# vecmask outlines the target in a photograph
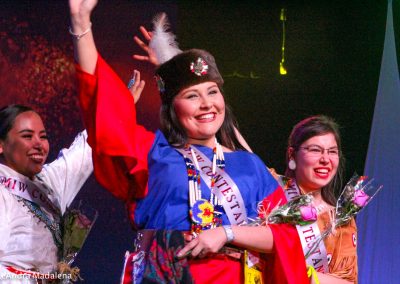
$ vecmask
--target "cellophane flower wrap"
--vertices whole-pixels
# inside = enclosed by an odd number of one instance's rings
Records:
[[[382,188],[384,186],[376,186],[373,179],[370,179],[366,176],[359,176],[355,174],[346,185],[338,199],[336,206],[334,224],[334,228],[348,223],[350,219],[359,213],[372,199]]]
[[[69,275],[68,280],[77,281],[78,278],[81,279],[79,273],[79,268],[75,267],[71,268],[70,266],[74,261],[78,253],[81,249],[98,216],[98,212],[90,208],[82,209],[81,202],[77,209],[68,209],[64,216],[63,247],[61,260],[59,263],[59,273]],[[69,283],[71,282],[66,280],[62,283]]]
[[[255,226],[269,224],[279,224],[286,223],[294,225],[306,225],[315,222],[317,219],[317,211],[312,202],[314,197],[310,194],[304,194],[306,195],[301,195],[284,204],[280,206],[279,205],[274,208],[269,213],[269,208],[264,208],[261,202],[258,209],[259,217],[251,221],[247,226]]]
[[[310,256],[314,251],[318,249],[319,243],[330,234],[334,233],[336,228],[348,224],[352,218],[356,216],[373,198],[383,187],[382,185],[377,186],[374,182],[374,179],[371,179],[366,176],[359,176],[354,174],[342,191],[337,201],[332,221],[328,229],[321,233],[320,237],[316,239],[305,257]]]
[[[332,217],[331,223],[327,230],[321,233],[320,237],[316,239],[305,256],[306,259],[316,251],[319,247],[320,242],[324,240],[328,235],[334,233],[336,228],[348,224],[352,218],[356,216],[374,197],[382,188],[382,185],[378,186],[374,183],[374,180],[367,177],[354,174],[342,191],[337,201]],[[272,209],[268,214],[269,208],[264,208],[260,203],[258,210],[260,217],[252,221],[246,225],[254,226],[270,224],[288,223],[294,225],[306,225],[317,221],[317,211],[313,204],[313,196],[310,194],[305,194],[297,197],[285,204]]]
[[[272,224],[287,223],[295,225],[306,225],[315,222],[317,219],[317,210],[312,204],[313,197],[308,194],[304,194],[306,195],[301,195],[295,198],[283,205],[275,208],[270,213],[267,218],[267,223]]]

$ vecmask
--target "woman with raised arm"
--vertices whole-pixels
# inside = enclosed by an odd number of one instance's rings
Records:
[[[257,206],[260,201],[279,187],[275,179],[265,170],[265,166],[257,156],[244,150],[236,138],[234,118],[226,103],[222,92],[223,80],[212,55],[204,50],[194,49],[182,51],[175,46],[169,56],[160,59],[156,74],[161,97],[161,130],[152,133],[136,123],[135,106],[125,85],[97,52],[92,33],[90,17],[96,1],[70,0],[71,30],[74,41],[80,92],[80,100],[93,154],[95,175],[100,184],[126,203],[132,223],[137,230],[136,253],[127,258],[124,282],[145,283],[242,283],[244,275],[241,260],[241,251],[229,249],[211,255],[203,254],[197,259],[176,259],[177,252],[183,247],[185,234],[194,237],[211,228],[221,227],[230,237],[232,224],[242,224],[257,216]],[[161,17],[158,22],[165,24],[165,17]],[[154,32],[152,42],[159,40]]]
[[[319,279],[319,283],[357,283],[356,225],[353,217],[346,225],[339,227],[313,250],[309,250],[311,246],[325,230],[329,229],[331,225],[336,203],[335,191],[340,190],[341,182],[344,166],[344,160],[341,148],[341,141],[337,124],[331,118],[320,115],[307,118],[298,123],[293,129],[288,140],[286,177],[277,176],[282,188],[264,200],[265,214],[283,201],[287,202],[305,194],[310,194],[314,197],[312,202],[317,212],[317,221],[303,226],[294,226],[287,224],[270,224],[266,226],[253,227],[245,226],[233,226],[233,245],[271,254],[267,262],[267,270],[264,275],[266,283],[302,283],[300,279],[304,278],[306,266],[312,266],[317,272],[317,276],[312,279],[312,283],[316,283],[314,279]],[[195,258],[201,250],[212,253],[218,251],[227,241],[224,231],[218,228],[205,232],[191,242],[179,253],[179,257],[189,254]],[[305,256],[310,253],[306,263]]]
[[[49,145],[45,128],[39,115],[31,108],[19,105],[11,105],[0,109],[0,283],[37,283],[50,277],[57,277],[57,264],[61,259],[63,253],[62,222],[62,217],[80,189],[92,171],[91,149],[86,141],[87,136],[85,132],[80,133],[70,147],[61,151],[57,159],[51,163],[44,165],[49,151]]]

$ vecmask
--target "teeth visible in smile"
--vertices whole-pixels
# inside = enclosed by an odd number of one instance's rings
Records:
[[[39,160],[43,158],[43,155],[36,154],[34,155],[29,156],[32,158],[30,159]]]
[[[317,173],[326,174],[328,173],[328,170],[326,169],[317,169],[315,170]]]
[[[214,118],[214,114],[207,114],[199,116],[199,119],[210,119]]]

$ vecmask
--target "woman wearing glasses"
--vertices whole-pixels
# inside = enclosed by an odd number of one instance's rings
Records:
[[[330,225],[336,202],[335,191],[341,189],[344,160],[341,150],[341,142],[337,125],[331,118],[320,115],[307,118],[298,123],[293,129],[288,140],[286,177],[277,177],[281,184],[283,190],[275,193],[263,202],[264,208],[269,211],[277,205],[303,194],[313,194],[313,204],[317,211],[317,222],[307,226],[276,225],[272,224],[258,227],[236,226],[232,228],[233,234],[229,237],[234,245],[262,252],[269,253],[267,266],[268,272],[264,274],[267,283],[303,283],[307,267],[313,266],[317,274],[311,279],[314,284],[318,278],[320,283],[352,283],[357,282],[356,225],[353,218],[347,225],[339,227],[314,249],[309,257],[304,261],[311,245]],[[179,254],[184,255],[190,251],[192,256],[196,257],[199,251],[217,252],[228,239],[225,233],[221,228],[201,233],[197,239],[191,241]]]

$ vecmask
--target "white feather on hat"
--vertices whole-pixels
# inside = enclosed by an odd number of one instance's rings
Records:
[[[160,65],[167,61],[176,55],[182,52],[178,47],[178,43],[175,41],[176,37],[173,33],[168,31],[170,25],[166,13],[163,12],[158,14],[154,17],[153,22],[154,27],[153,28],[152,37],[150,41],[149,46],[155,53],[159,64]]]

